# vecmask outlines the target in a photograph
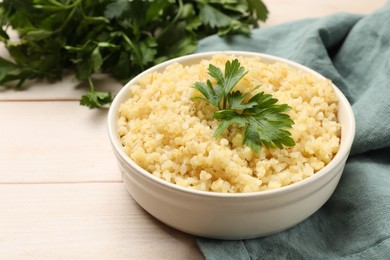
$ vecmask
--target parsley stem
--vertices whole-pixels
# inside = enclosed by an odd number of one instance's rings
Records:
[[[48,2],[58,7],[65,9],[69,8],[69,6],[65,5],[64,5],[61,3],[54,0],[47,0]]]
[[[84,10],[83,4],[84,3],[80,2],[80,10],[83,17],[83,19],[90,21],[99,21],[103,22],[107,24],[109,24],[110,20],[102,16],[90,16],[86,14]]]
[[[137,64],[140,66],[141,70],[144,70],[144,66],[142,58],[142,54],[138,48],[137,49],[135,45],[125,33],[121,33],[121,34],[123,38],[133,51],[136,59]]]
[[[177,20],[181,17],[183,10],[183,1],[181,0],[179,0],[178,3],[179,4],[177,13],[175,17],[172,20],[161,32],[156,38],[160,38],[169,31],[172,26],[177,23]]]
[[[64,22],[58,29],[53,32],[56,33],[57,33],[63,30],[64,28],[73,16],[76,10],[77,10],[77,6],[80,4],[80,0],[75,1],[72,5],[68,6],[69,7],[67,8],[72,7],[72,9]]]
[[[95,92],[95,87],[92,81],[91,77],[88,77],[88,83],[90,87],[90,91],[93,92]]]

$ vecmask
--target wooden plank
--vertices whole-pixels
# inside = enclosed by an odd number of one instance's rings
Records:
[[[80,83],[73,74],[66,74],[61,81],[50,82],[43,80],[32,80],[23,85],[23,90],[17,91],[0,85],[0,101],[5,100],[13,101],[16,100],[69,100],[78,101],[82,95],[86,93],[90,87],[85,83]],[[97,91],[106,91],[110,92],[114,95],[122,88],[123,84],[118,81],[103,74],[97,74],[99,75],[94,75],[93,80],[96,87]],[[5,50],[0,48],[0,53]]]
[[[320,1],[304,0],[297,0],[293,1],[287,0],[263,0],[270,12],[268,19],[264,25],[266,27],[295,20],[309,18],[320,17],[340,12],[345,12],[363,14],[368,14],[383,6],[388,0],[363,0],[359,1],[353,0],[345,0],[341,1],[337,0]]]
[[[79,106],[78,102],[60,102],[0,102],[0,183],[84,182],[89,181],[121,181],[121,175],[109,142],[106,127],[107,110],[92,110]]]
[[[194,237],[180,232],[164,225],[146,213],[126,192],[123,184],[96,183],[94,184],[32,184],[0,185],[0,247],[0,259],[11,259],[41,258],[50,259],[202,259],[202,255],[195,244]]]

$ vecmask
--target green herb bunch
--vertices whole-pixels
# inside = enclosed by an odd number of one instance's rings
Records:
[[[208,66],[208,74],[217,81],[214,87],[209,79],[206,83],[197,81],[192,87],[198,91],[203,95],[193,98],[204,100],[219,109],[214,114],[214,119],[222,120],[214,133],[215,138],[219,136],[232,125],[235,124],[239,128],[243,128],[243,143],[253,150],[258,153],[261,146],[273,148],[277,147],[281,149],[285,146],[294,146],[295,142],[291,137],[291,133],[285,129],[291,128],[294,123],[292,119],[285,112],[291,108],[286,104],[275,104],[279,101],[271,95],[262,92],[252,95],[260,86],[255,87],[253,90],[244,94],[240,90],[232,91],[237,84],[247,73],[236,58],[234,61],[226,61],[224,75],[219,68],[211,64]]]
[[[199,39],[211,34],[225,35],[235,33],[249,34],[251,26],[257,27],[259,21],[267,18],[268,11],[261,0],[139,0],[135,1],[129,0],[3,0],[0,4],[0,39],[5,45],[12,58],[11,62],[0,57],[0,84],[11,88],[20,89],[25,81],[31,79],[41,79],[56,80],[62,77],[64,70],[74,71],[77,79],[90,83],[90,91],[80,99],[81,104],[91,108],[99,107],[112,101],[110,93],[96,91],[90,76],[97,72],[107,73],[124,82],[145,69],[168,59],[193,52]],[[20,42],[12,42],[7,32],[11,28],[19,34]]]

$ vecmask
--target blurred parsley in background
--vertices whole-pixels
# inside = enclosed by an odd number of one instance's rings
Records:
[[[0,4],[0,41],[4,42],[13,60],[9,61],[0,57],[0,84],[19,90],[27,79],[38,79],[58,80],[62,77],[64,70],[73,70],[78,80],[89,82],[90,90],[81,97],[80,103],[91,108],[99,107],[112,102],[111,93],[96,91],[90,76],[98,72],[107,73],[124,83],[145,69],[168,59],[188,54],[194,51],[199,40],[204,37],[216,33],[222,36],[235,33],[250,34],[250,27],[258,27],[258,23],[267,19],[268,10],[262,0],[133,0],[4,0]],[[20,42],[11,42],[7,33],[10,28],[19,34]]]

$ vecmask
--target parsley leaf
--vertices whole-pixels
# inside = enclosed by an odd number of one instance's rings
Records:
[[[94,108],[101,107],[112,102],[112,97],[110,93],[104,92],[95,91],[95,88],[91,78],[88,78],[88,82],[90,86],[90,90],[84,95],[81,97],[80,101],[80,105],[82,105],[86,106],[90,108]]]
[[[294,122],[286,112],[291,108],[286,104],[275,104],[279,101],[271,95],[260,92],[249,98],[249,96],[261,86],[257,86],[251,91],[245,94],[238,90],[233,92],[233,89],[237,84],[247,73],[236,58],[233,62],[227,61],[225,65],[225,73],[215,66],[210,64],[208,70],[209,75],[218,81],[214,87],[208,79],[206,83],[200,82],[196,82],[192,87],[199,91],[203,96],[194,97],[194,99],[203,99],[219,109],[212,117],[221,121],[214,133],[215,138],[219,136],[231,126],[235,124],[239,128],[243,128],[243,143],[249,147],[255,152],[259,152],[261,146],[272,148],[276,147],[281,149],[285,146],[294,146],[296,142],[291,138],[291,134],[287,129],[291,128]]]
[[[102,107],[103,105],[111,103],[112,99],[110,93],[104,92],[98,92],[90,90],[91,91],[89,91],[81,97],[80,101],[80,105],[82,105],[92,108]]]
[[[202,98],[221,109],[226,109],[229,98],[229,94],[231,90],[235,87],[239,80],[245,76],[247,72],[244,71],[244,68],[240,67],[238,60],[234,60],[231,64],[230,60],[226,63],[224,76],[220,69],[214,65],[210,64],[208,70],[208,74],[217,80],[217,84],[214,88],[210,80],[205,83],[199,82],[195,83],[194,88],[201,92],[205,98]],[[238,95],[237,97],[231,96],[230,98],[230,102],[235,102],[236,104],[239,99]]]

